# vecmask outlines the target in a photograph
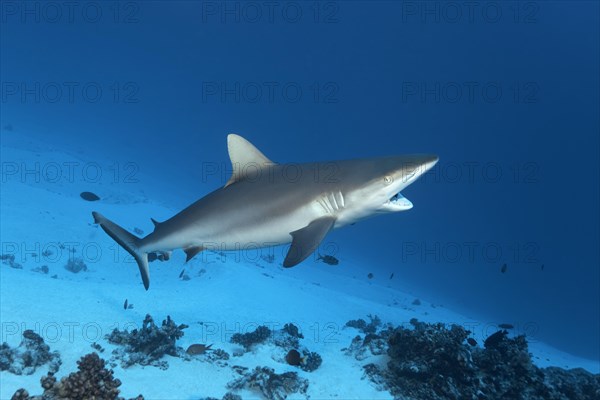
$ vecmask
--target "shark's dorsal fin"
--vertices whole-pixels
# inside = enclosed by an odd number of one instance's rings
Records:
[[[282,265],[287,268],[292,267],[301,262],[313,253],[330,230],[332,229],[335,222],[335,218],[327,216],[312,221],[304,228],[291,232],[293,239],[290,248]]]
[[[228,144],[228,150],[232,166],[233,173],[229,180],[224,187],[226,187],[235,182],[245,179],[248,173],[249,174],[257,173],[257,169],[264,167],[262,166],[274,165],[275,163],[268,159],[264,154],[248,141],[239,135],[233,134],[229,134],[227,138]]]

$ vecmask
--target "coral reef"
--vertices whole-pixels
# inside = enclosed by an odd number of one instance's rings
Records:
[[[364,366],[365,373],[380,389],[390,391],[395,398],[426,399],[436,400],[449,399],[493,399],[554,400],[573,399],[590,400],[600,398],[600,375],[594,375],[582,370],[567,371],[559,368],[538,368],[532,363],[525,336],[509,337],[507,331],[501,330],[487,338],[482,348],[471,345],[467,340],[470,332],[458,325],[428,324],[411,319],[412,329],[402,327],[390,328],[368,335],[363,339],[358,335],[352,342],[346,354],[382,353],[385,348],[390,359],[384,369],[371,362]],[[377,343],[374,351],[372,343]]]
[[[300,332],[298,327],[292,323],[288,323],[286,324],[285,324],[282,330],[282,331],[286,333],[290,336],[295,337],[301,339],[305,337]]]
[[[119,387],[121,384],[120,380],[113,377],[113,371],[105,368],[105,361],[99,357],[96,353],[91,353],[81,358],[78,362],[78,372],[72,373],[58,381],[55,376],[51,373],[41,378],[41,385],[44,390],[43,394],[38,396],[30,396],[28,392],[24,389],[20,389],[12,396],[11,400],[124,400],[123,398],[118,396],[120,392]],[[135,400],[144,400],[143,396],[139,395]]]
[[[284,325],[283,329],[272,332],[271,339],[275,345],[284,349],[297,349],[300,345],[300,339],[303,339],[304,337],[299,331],[298,327],[291,323],[289,323]]]
[[[311,352],[307,350],[303,350],[303,358],[299,366],[303,370],[307,372],[312,372],[320,367],[322,363],[322,358],[319,354],[315,352]]]
[[[383,331],[379,334],[369,333],[364,338],[359,335],[354,337],[349,347],[341,350],[347,355],[352,356],[359,361],[362,361],[373,355],[377,356],[386,353],[388,346],[385,338],[387,331]]]
[[[168,315],[166,320],[163,320],[161,327],[157,326],[150,315],[146,315],[141,329],[135,329],[130,332],[126,330],[121,331],[115,328],[106,338],[110,343],[119,345],[122,347],[113,351],[113,356],[111,362],[119,360],[123,369],[135,364],[156,366],[162,369],[168,369],[168,362],[159,360],[165,355],[170,355],[175,357],[179,357],[185,354],[183,348],[176,346],[176,341],[184,335],[183,329],[189,327],[185,324],[177,325]]]
[[[261,325],[256,328],[253,332],[243,333],[245,334],[238,333],[234,334],[231,339],[231,342],[242,345],[246,351],[250,350],[254,345],[265,342],[271,335],[271,331],[268,327]]]
[[[25,330],[23,333],[23,338],[19,346],[13,349],[5,342],[0,347],[0,371],[8,371],[17,375],[30,375],[34,373],[37,368],[45,364],[49,364],[49,371],[53,373],[59,370],[61,362],[60,356],[58,352],[50,352],[49,346],[45,344],[43,338],[31,330]]]
[[[364,319],[352,320],[348,321],[345,326],[355,328],[359,330],[365,334],[371,333],[375,333],[381,325],[381,319],[377,316],[373,316],[369,314],[367,317],[371,320],[368,324]]]
[[[275,373],[273,369],[266,367],[256,367],[253,371],[249,372],[243,367],[239,367],[235,370],[242,376],[228,383],[227,387],[230,389],[253,389],[258,390],[269,400],[285,400],[289,394],[298,393],[305,394],[308,388],[308,380],[298,377],[297,373],[293,372],[288,372],[281,374]]]
[[[74,257],[70,257],[67,263],[64,268],[69,271],[73,273],[78,273],[82,271],[87,271],[87,266],[83,260],[84,259]]]

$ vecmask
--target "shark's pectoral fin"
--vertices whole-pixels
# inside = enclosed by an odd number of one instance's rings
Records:
[[[183,249],[186,254],[186,262],[187,262],[193,258],[196,255],[203,250],[204,250],[204,248],[200,246],[194,246],[190,247]]]
[[[282,265],[287,268],[292,267],[301,262],[313,253],[330,230],[332,229],[336,219],[332,217],[323,217],[309,223],[307,226],[291,233],[293,240],[287,255]]]

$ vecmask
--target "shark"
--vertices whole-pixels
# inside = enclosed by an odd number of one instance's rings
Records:
[[[148,291],[150,284],[149,262],[157,259],[163,261],[169,259],[173,250],[184,249],[187,262],[204,250],[218,249],[225,251],[290,244],[282,266],[288,268],[299,264],[312,254],[331,230],[343,227],[372,216],[405,211],[413,207],[412,202],[399,193],[438,163],[438,156],[433,154],[416,154],[308,163],[277,163],[268,158],[249,141],[236,134],[228,134],[227,139],[228,151],[232,167],[232,174],[226,184],[198,200],[171,218],[162,222],[151,219],[155,230],[143,238],[134,235],[96,211],[92,213],[95,222],[134,258],[138,266],[144,287]]]

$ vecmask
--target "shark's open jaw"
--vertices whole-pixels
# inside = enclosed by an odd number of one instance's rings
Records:
[[[412,202],[411,202],[407,199],[399,192],[394,195],[394,196],[390,198],[386,204],[387,205],[396,209],[399,211],[411,209],[413,206]]]

